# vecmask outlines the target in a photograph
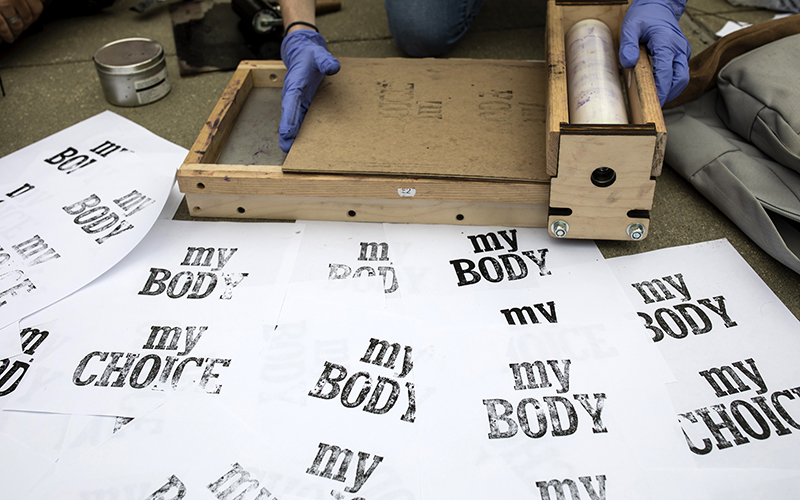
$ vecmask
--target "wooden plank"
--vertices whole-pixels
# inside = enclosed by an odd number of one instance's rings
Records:
[[[337,75],[326,77],[317,93],[283,167],[285,172],[360,174],[541,182],[547,181],[544,164],[544,142],[545,107],[542,99],[546,86],[544,64],[530,61],[437,59],[341,59],[342,69]]]
[[[558,164],[559,131],[561,123],[569,123],[565,43],[563,27],[562,7],[556,4],[555,0],[548,0],[547,13],[545,46],[547,61],[547,76],[548,80],[547,93],[546,140],[546,173],[550,176],[557,176]]]
[[[191,164],[202,163],[210,164],[216,161],[242,107],[253,85],[253,79],[249,69],[240,67],[235,71],[222,96],[213,110],[209,118],[203,126],[199,135],[183,162]]]
[[[316,220],[405,223],[502,226],[529,227],[542,227],[547,223],[548,203],[516,203],[416,200],[411,199],[389,200],[349,198],[319,198],[276,196],[202,195],[189,193],[186,197],[191,216],[251,219],[252,218],[282,220]]]
[[[206,165],[199,164],[191,165],[184,164],[178,172],[178,182],[181,191],[188,194],[228,195],[241,194],[267,196],[305,196],[317,198],[341,198],[356,192],[359,198],[386,199],[405,199],[455,201],[490,201],[508,203],[547,203],[549,196],[549,183],[508,183],[397,177],[332,175],[328,174],[295,174],[282,172],[281,167],[252,165],[248,166],[232,165],[215,165],[213,170],[209,170]]]
[[[656,141],[655,134],[625,136],[561,134],[559,176],[551,179],[550,207],[571,209],[573,213],[568,216],[550,217],[551,222],[557,219],[564,220],[571,226],[567,238],[594,238],[629,239],[624,229],[634,220],[627,216],[630,210],[651,210],[655,184],[649,174]],[[597,167],[610,167],[616,172],[616,181],[610,186],[602,188],[592,184],[591,175]]]
[[[651,168],[651,175],[655,177],[660,175],[664,159],[667,136],[666,126],[658,97],[653,74],[653,69],[645,46],[640,46],[640,55],[636,66],[625,73],[625,81],[628,94],[632,117],[634,123],[653,123],[657,132],[657,140]]]
[[[238,68],[248,70],[252,73],[255,87],[282,87],[286,73],[286,69],[282,61],[261,61],[245,60],[240,63]]]

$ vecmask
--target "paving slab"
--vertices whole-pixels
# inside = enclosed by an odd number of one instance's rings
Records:
[[[231,77],[231,73],[213,73],[191,78],[179,78],[177,56],[168,56],[167,65],[172,84],[172,91],[161,100],[142,107],[121,107],[112,105],[105,100],[93,62],[73,62],[40,66],[15,67],[2,70],[2,79],[7,94],[5,98],[0,97],[0,110],[3,118],[0,122],[0,157],[8,154],[105,110],[110,110],[135,122],[164,138],[186,148],[191,146]]]
[[[95,51],[108,42],[124,38],[145,36],[161,43],[167,55],[176,55],[171,20],[166,9],[162,8],[150,15],[140,15],[128,9],[139,0],[118,0],[115,4],[93,16],[68,18],[49,21],[42,26],[40,32],[25,36],[10,46],[0,44],[0,68],[57,64],[85,61],[91,61]]]

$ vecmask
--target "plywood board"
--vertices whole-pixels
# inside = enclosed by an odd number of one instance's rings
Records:
[[[549,178],[545,171],[545,126],[546,74],[544,63],[521,61],[437,59],[343,59],[341,72],[323,81],[283,167],[284,172],[311,173],[336,173],[513,181],[522,182],[547,182]]]

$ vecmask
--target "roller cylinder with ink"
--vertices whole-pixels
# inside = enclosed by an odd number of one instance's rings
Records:
[[[575,124],[628,124],[628,119],[619,73],[616,50],[611,32],[605,23],[595,19],[587,19],[574,24],[566,34],[566,49],[567,81],[570,123]]]

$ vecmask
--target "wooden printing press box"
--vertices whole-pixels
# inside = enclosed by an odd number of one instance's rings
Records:
[[[550,0],[547,7],[547,62],[450,59],[341,59],[342,71],[323,80],[288,156],[281,152],[277,143],[281,88],[286,70],[281,62],[242,61],[178,173],[179,187],[186,196],[191,216],[202,217],[335,220],[547,227],[553,236],[570,238],[641,239],[647,234],[655,184],[662,165],[666,134],[649,60],[643,48],[636,68],[622,71],[630,125],[569,125],[564,34],[574,23],[587,18],[605,21],[617,39],[627,3],[563,3]]]

